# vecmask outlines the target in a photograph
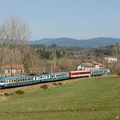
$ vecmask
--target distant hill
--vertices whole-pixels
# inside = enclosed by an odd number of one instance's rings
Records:
[[[38,40],[33,41],[29,41],[29,44],[32,45],[39,44],[43,44],[48,46],[54,44],[59,45],[57,46],[71,47],[75,47],[73,46],[80,47],[94,47],[105,46],[112,45],[117,43],[120,44],[120,39],[116,38],[98,37],[100,38],[96,38],[84,40],[80,40],[69,38],[49,38]]]

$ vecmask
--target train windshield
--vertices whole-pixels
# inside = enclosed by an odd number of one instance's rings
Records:
[[[6,83],[5,79],[4,81],[2,80],[1,80],[0,83]]]

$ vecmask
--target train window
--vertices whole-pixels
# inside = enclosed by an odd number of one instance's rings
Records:
[[[93,73],[100,73],[104,71],[102,71],[93,71]]]
[[[56,75],[51,75],[51,78],[54,78],[55,76]]]
[[[50,76],[46,76],[46,78],[50,78]]]
[[[38,80],[38,77],[34,77],[33,80]]]
[[[109,71],[105,70],[104,69],[104,73],[107,73]]]
[[[43,76],[43,78],[46,78],[46,76]]]
[[[61,76],[65,76],[65,74],[64,74]]]
[[[62,75],[56,75],[56,77],[62,77]]]

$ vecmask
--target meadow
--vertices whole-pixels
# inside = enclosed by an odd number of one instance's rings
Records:
[[[116,76],[112,77],[104,77],[86,78],[82,78],[68,82],[60,84],[55,84],[52,83],[46,86],[49,88],[44,89],[40,87],[36,87],[27,89],[24,90],[24,94],[22,94],[4,95],[0,96],[0,120],[120,120],[120,76]],[[60,80],[59,83],[61,83]]]

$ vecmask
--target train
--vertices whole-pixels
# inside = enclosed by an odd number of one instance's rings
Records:
[[[53,73],[49,73],[36,75],[20,76],[14,77],[10,77],[0,78],[0,88],[15,87],[29,85],[40,83],[45,82],[57,81],[62,80],[70,79],[74,78],[87,77],[92,77],[97,76],[108,75],[110,74],[110,70],[108,69],[99,69],[97,70],[91,70],[77,71],[61,72]]]

